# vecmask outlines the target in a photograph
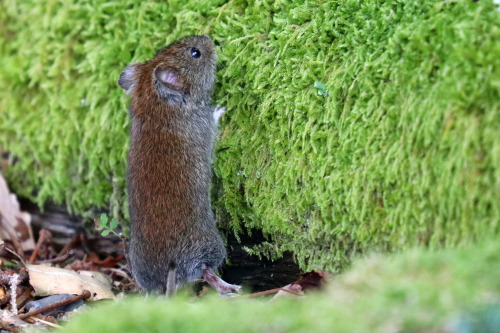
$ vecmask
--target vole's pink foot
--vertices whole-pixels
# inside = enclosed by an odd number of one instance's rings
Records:
[[[219,120],[221,116],[225,113],[226,109],[225,107],[222,107],[219,105],[218,104],[214,110],[214,112],[213,116],[216,123],[218,123]]]
[[[219,294],[236,293],[240,293],[241,289],[241,286],[230,284],[226,282],[217,276],[212,269],[208,268],[203,268],[203,276],[207,283],[211,285]]]

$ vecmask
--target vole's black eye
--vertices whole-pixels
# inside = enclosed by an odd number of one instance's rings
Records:
[[[201,51],[200,53],[199,49],[195,48],[191,48],[190,53],[191,51],[191,56],[194,58],[199,58],[201,55]]]

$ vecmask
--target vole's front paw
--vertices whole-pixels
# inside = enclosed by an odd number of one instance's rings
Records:
[[[225,113],[226,109],[225,107],[222,107],[219,105],[218,104],[214,110],[213,116],[216,123],[218,123],[219,120],[221,116]]]

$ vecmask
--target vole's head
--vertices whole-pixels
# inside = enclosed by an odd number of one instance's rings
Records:
[[[185,103],[190,100],[196,102],[209,99],[212,91],[215,78],[216,61],[217,57],[215,47],[211,39],[207,36],[189,36],[181,39],[158,51],[154,58],[144,63],[132,63],[122,72],[118,84],[131,95],[137,90],[155,91],[161,99],[169,103]]]

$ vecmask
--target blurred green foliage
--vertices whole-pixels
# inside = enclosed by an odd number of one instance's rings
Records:
[[[73,212],[81,214],[95,208],[109,206],[111,216],[127,218],[125,175],[128,140],[127,98],[116,83],[122,69],[132,61],[143,61],[153,56],[155,50],[185,35],[208,34],[217,42],[219,53],[218,81],[214,102],[228,107],[222,122],[214,167],[221,189],[213,204],[219,216],[230,216],[226,226],[239,233],[244,227],[261,229],[270,240],[249,251],[273,257],[292,250],[303,268],[341,269],[353,254],[370,250],[393,251],[420,244],[436,247],[460,245],[500,231],[500,71],[500,15],[492,1],[356,1],[352,0],[312,1],[118,1],[91,0],[43,1],[26,0],[0,2],[0,150],[11,153],[12,166],[5,173],[14,190],[42,204],[48,200],[66,204]],[[315,82],[323,83],[327,96],[319,95]]]
[[[296,299],[281,299],[268,303],[261,299],[251,299],[231,300],[206,297],[200,300],[188,300],[181,298],[170,300],[138,297],[125,299],[110,305],[98,306],[90,311],[71,318],[69,324],[60,331],[75,332],[227,332],[313,332],[358,333],[417,332],[490,333],[500,332],[500,285],[498,278],[500,271],[500,238],[498,237],[461,249],[433,251],[413,249],[403,254],[370,257],[355,261],[352,268],[331,280],[328,288],[319,293]]]

